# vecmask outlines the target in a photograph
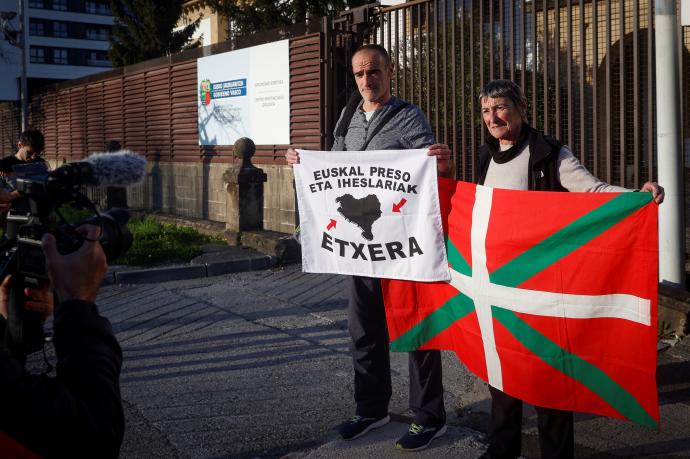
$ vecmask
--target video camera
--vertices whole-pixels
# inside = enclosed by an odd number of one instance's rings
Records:
[[[78,250],[86,238],[75,229],[82,224],[91,224],[101,227],[100,243],[109,263],[125,253],[132,244],[132,236],[126,226],[130,216],[126,210],[117,208],[101,213],[81,190],[83,186],[96,185],[124,186],[139,182],[145,174],[146,160],[130,151],[109,154],[96,154],[81,162],[69,163],[49,172],[44,163],[34,163],[14,168],[17,173],[15,187],[21,196],[13,200],[7,216],[7,228],[0,245],[0,282],[10,273],[12,277],[9,300],[5,344],[17,358],[24,359],[26,355],[42,348],[44,341],[42,322],[39,315],[25,310],[24,288],[28,286],[38,286],[47,281],[46,262],[41,243],[44,234],[49,233],[55,237],[58,251],[64,255]],[[66,206],[81,211],[93,212],[91,216],[71,223],[63,216]]]

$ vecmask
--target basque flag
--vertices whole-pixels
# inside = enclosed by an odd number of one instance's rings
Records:
[[[658,262],[657,210],[650,193],[566,193],[501,190],[439,178],[439,190],[452,282],[421,283],[405,281],[382,281],[392,350],[439,349],[453,350],[471,371],[497,389],[534,405],[620,418],[657,428],[659,419],[656,380],[656,361]]]

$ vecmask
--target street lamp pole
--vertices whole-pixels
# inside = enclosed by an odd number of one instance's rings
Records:
[[[21,47],[21,75],[20,79],[21,93],[21,120],[22,132],[28,128],[28,95],[27,72],[27,65],[26,52],[28,41],[26,38],[24,7],[25,0],[19,0],[19,8],[18,12],[19,20],[19,31],[20,37],[19,44]]]
[[[681,110],[681,99],[678,68],[677,7],[675,0],[655,0],[654,5],[655,15],[656,103],[658,181],[664,186],[666,195],[664,204],[659,208],[659,251],[660,281],[685,288],[685,221],[684,216],[685,196],[683,188],[683,163],[682,159],[680,114]]]

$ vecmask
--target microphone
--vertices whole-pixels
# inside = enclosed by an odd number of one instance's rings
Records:
[[[52,171],[47,177],[46,184],[48,188],[61,188],[68,186],[88,185],[95,186],[125,186],[132,185],[142,182],[146,174],[146,168],[147,162],[145,158],[129,150],[123,150],[113,153],[95,153],[80,161],[66,164]]]

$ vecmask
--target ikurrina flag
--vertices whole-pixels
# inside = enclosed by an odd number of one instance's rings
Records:
[[[302,268],[305,272],[351,274],[365,276],[422,281],[448,281],[450,277],[446,255],[438,195],[436,159],[427,155],[426,149],[410,150],[323,152],[300,150],[300,163],[294,167],[300,222],[300,239],[302,250]]]
[[[439,349],[453,350],[471,371],[497,389],[535,405],[620,418],[655,427],[659,421],[656,380],[657,290],[658,285],[657,210],[650,193],[557,193],[502,190],[443,179],[440,183],[441,204],[452,280],[448,283],[423,283],[388,281],[383,283],[392,350]]]

